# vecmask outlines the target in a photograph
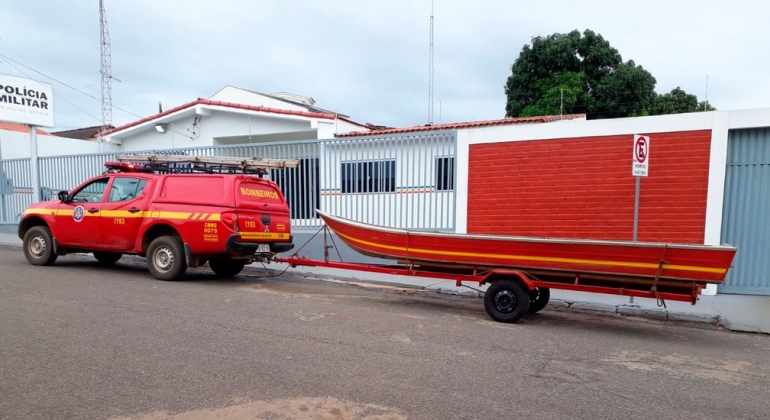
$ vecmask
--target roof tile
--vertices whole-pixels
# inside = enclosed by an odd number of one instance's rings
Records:
[[[147,122],[158,119],[176,112],[198,105],[220,106],[224,107],[277,114],[302,116],[310,118],[331,119],[335,119],[335,114],[305,111],[289,110],[269,107],[248,105],[228,102],[207,100],[199,97],[197,100],[166,110],[162,112],[118,127],[114,129],[106,131],[102,134],[107,135],[140,125]]]
[[[353,132],[342,134],[336,134],[336,137],[349,137],[406,133],[428,131],[461,129],[470,128],[528,123],[541,123],[585,118],[585,114],[571,114],[567,115],[560,115],[516,118],[509,118],[494,120],[477,121],[431,125],[418,126],[378,130],[374,130],[370,132]]]
[[[30,128],[26,125],[3,122],[0,122],[0,130],[28,133],[30,132]],[[38,128],[36,133],[43,135],[53,135],[48,132]]]

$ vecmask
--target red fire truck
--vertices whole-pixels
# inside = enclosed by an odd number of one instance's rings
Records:
[[[252,261],[265,259],[293,249],[289,207],[278,185],[264,177],[268,170],[298,167],[299,160],[137,154],[118,156],[117,162],[105,162],[106,171],[101,175],[89,179],[70,191],[60,192],[57,200],[34,203],[25,210],[18,231],[27,260],[33,265],[52,265],[61,254],[91,252],[100,263],[111,264],[119,260],[123,254],[146,256],[150,273],[159,280],[178,280],[189,267],[203,266],[207,261],[212,270],[220,276],[235,276]]]

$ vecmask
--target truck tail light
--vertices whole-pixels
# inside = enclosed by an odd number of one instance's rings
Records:
[[[239,231],[239,219],[237,214],[233,213],[226,212],[221,214],[221,220],[226,226],[234,231]]]

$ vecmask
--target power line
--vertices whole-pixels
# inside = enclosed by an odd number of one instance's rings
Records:
[[[91,98],[100,102],[101,104],[101,99],[94,96],[88,93],[78,89],[70,85],[45,74],[37,70],[15,60],[0,53],[0,57],[13,62],[32,71],[41,75],[75,91]],[[113,108],[117,109],[135,117],[139,118],[143,118],[143,117],[134,113],[113,105]]]
[[[473,121],[475,118],[472,114],[465,106],[457,97],[453,91],[444,80],[440,73],[437,70],[436,73],[439,77],[444,85],[450,92],[455,99],[465,110]]]
[[[401,113],[409,102],[416,91],[420,86],[422,82],[428,74],[430,72],[426,72],[418,84],[414,89],[407,100],[404,104],[399,112],[396,116],[396,117],[400,116]]]

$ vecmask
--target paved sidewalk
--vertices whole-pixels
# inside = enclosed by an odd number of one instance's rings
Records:
[[[658,308],[655,299],[635,298],[633,304],[628,297],[579,292],[552,290],[550,305],[564,307],[582,311],[596,311],[614,314],[618,316],[635,316],[663,320],[698,322],[721,325],[728,329],[737,331],[770,333],[770,296],[725,295],[701,296],[696,306],[681,302],[666,302],[666,308]],[[486,287],[456,287],[454,281],[364,272],[359,271],[310,267],[289,268],[286,264],[272,263],[263,265],[258,263],[253,265],[248,269],[259,270],[268,269],[277,274],[285,270],[293,273],[312,277],[342,279],[421,288],[440,293],[457,294],[481,296]],[[14,226],[11,234],[5,225],[0,231],[0,245],[21,247],[22,242],[16,235]]]

